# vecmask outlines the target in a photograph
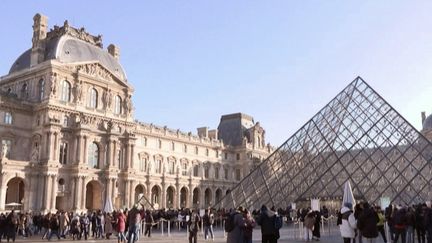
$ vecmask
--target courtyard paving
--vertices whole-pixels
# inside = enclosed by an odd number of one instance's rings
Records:
[[[169,243],[188,243],[187,237],[185,231],[181,231],[175,230],[169,236],[165,230],[164,235],[162,235],[161,231],[154,231],[151,238],[145,237],[141,237],[138,242],[160,243],[164,242]],[[281,237],[278,242],[283,243],[294,243],[307,242],[299,238],[300,233],[297,228],[286,226],[280,230]],[[343,242],[341,238],[337,227],[334,226],[330,228],[330,231],[327,227],[322,234],[320,242],[325,243],[332,243]],[[208,240],[209,241],[204,240],[203,236],[200,232],[198,239],[198,242],[209,242],[222,243],[226,242],[226,238],[224,236],[224,232],[220,229],[215,229],[215,237],[214,241]],[[86,241],[73,241],[70,239],[63,239],[58,242],[65,242],[69,243],[76,242],[85,242],[89,243],[104,242],[118,242],[114,238],[110,240],[104,239],[90,239]],[[47,242],[47,240],[43,240],[38,236],[24,239],[25,238],[19,237],[17,238],[16,242]],[[261,242],[261,238],[260,229],[256,228],[254,232],[253,242],[255,243]],[[383,242],[381,238],[377,238],[377,243],[381,243]],[[58,241],[55,237],[50,241]],[[1,241],[4,242],[5,240]]]

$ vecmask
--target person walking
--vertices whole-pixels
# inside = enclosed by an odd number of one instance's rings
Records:
[[[378,215],[377,214],[374,210],[369,204],[370,203],[365,202],[363,205],[363,209],[361,214],[360,214],[358,219],[357,226],[360,231],[360,232],[366,243],[375,243],[378,236],[378,233],[377,224],[379,221]]]
[[[213,227],[214,220],[214,216],[208,208],[207,210],[206,208],[205,213],[202,219],[203,220],[204,232],[204,236],[205,240],[207,240],[210,233],[212,240],[214,240]]]
[[[384,242],[385,243],[387,243],[387,240],[384,227],[385,223],[385,217],[381,208],[377,207],[375,209],[377,213],[379,220],[377,224],[377,227],[378,231],[381,235]]]
[[[312,239],[312,233],[315,223],[315,214],[313,211],[309,211],[306,216],[304,220],[304,230],[305,228],[304,235],[304,240],[309,241]]]
[[[189,218],[188,224],[189,228],[189,243],[197,243],[197,237],[199,226],[199,224],[201,220],[199,215],[198,214],[197,209],[194,209],[192,213]]]
[[[150,210],[146,210],[145,215],[145,223],[146,227],[145,231],[144,236],[148,236],[150,239],[152,230],[154,223],[154,219]]]
[[[341,235],[344,241],[344,243],[351,243],[355,242],[355,230],[357,227],[357,222],[354,216],[354,214],[352,208],[352,204],[348,202],[346,202],[342,208],[340,212],[340,217],[341,221],[339,226],[340,228]]]
[[[117,217],[117,223],[116,221],[118,236],[118,243],[124,243],[126,240],[125,232],[126,226],[126,218],[121,209],[120,209],[118,214]]]
[[[321,221],[322,219],[320,211],[314,211],[315,219],[315,220],[312,233],[312,239],[318,241],[320,240],[320,235]]]
[[[272,211],[268,209],[266,205],[262,205],[260,212],[260,214],[258,217],[257,222],[261,227],[262,239],[262,243],[276,243],[279,238],[279,232],[280,231],[275,228],[275,212]]]
[[[415,212],[415,227],[417,235],[418,243],[425,243],[425,233],[426,235],[425,228],[425,222],[424,224],[425,217],[424,217],[426,206],[425,204],[421,204],[417,206]]]

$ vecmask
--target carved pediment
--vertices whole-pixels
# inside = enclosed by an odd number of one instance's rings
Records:
[[[90,63],[74,64],[76,65],[69,67],[79,75],[85,75],[90,76],[95,78],[117,83],[122,86],[126,87],[130,87],[129,86],[126,81],[127,80],[123,80],[113,72],[98,62],[93,62],[95,63]]]

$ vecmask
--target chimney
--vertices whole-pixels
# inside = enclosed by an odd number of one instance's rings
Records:
[[[111,44],[108,47],[108,53],[112,56],[117,60],[119,60],[120,55],[120,51],[119,47],[115,46],[117,45]]]
[[[199,137],[204,138],[208,138],[208,128],[206,127],[200,127],[202,128],[197,128],[198,134]]]
[[[423,124],[426,118],[426,115],[424,111],[422,112],[421,113],[422,124]]]
[[[33,33],[32,44],[31,55],[30,66],[34,66],[44,61],[45,46],[45,42],[47,34],[47,23],[48,18],[45,16],[38,13],[33,17],[34,22],[33,27]]]

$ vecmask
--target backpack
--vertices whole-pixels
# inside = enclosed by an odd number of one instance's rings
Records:
[[[282,228],[283,224],[283,218],[281,216],[275,215],[274,218],[274,226],[276,230],[278,230]]]
[[[233,229],[234,231],[235,225],[234,221],[235,215],[238,213],[233,213],[235,214],[230,214],[227,219],[225,223],[225,232],[231,232]]]
[[[338,226],[342,224],[342,213],[339,211],[337,214],[337,224]]]

